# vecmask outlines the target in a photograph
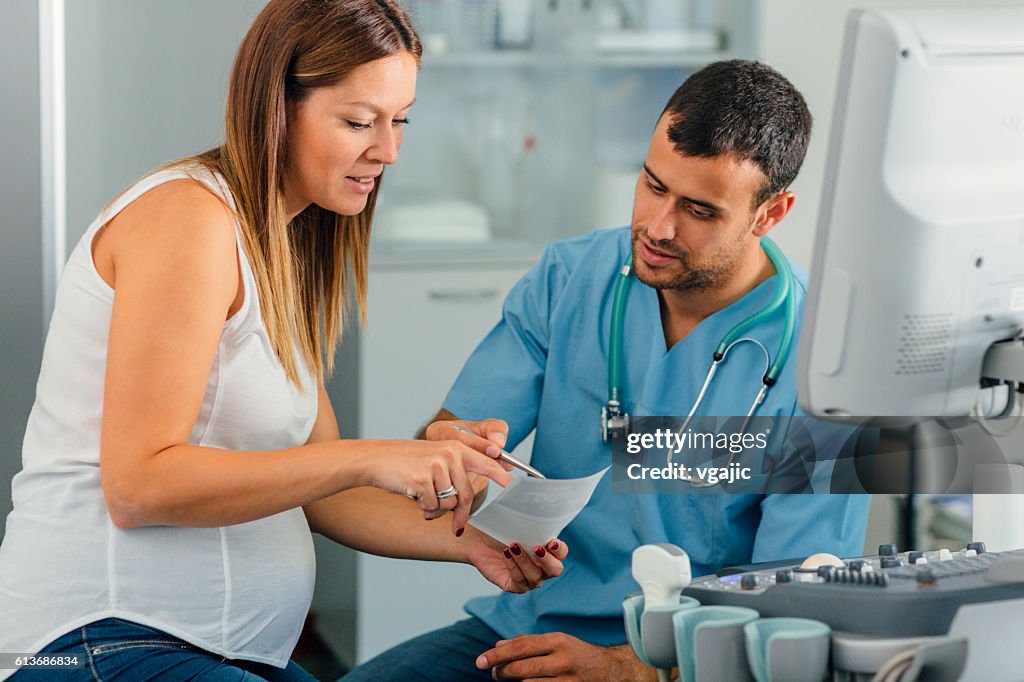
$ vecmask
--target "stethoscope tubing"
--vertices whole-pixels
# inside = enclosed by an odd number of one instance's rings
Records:
[[[741,433],[745,431],[750,420],[766,396],[768,391],[777,381],[791,351],[796,323],[795,280],[788,259],[771,239],[763,237],[760,244],[779,275],[779,281],[772,299],[761,309],[733,326],[724,336],[714,351],[713,360],[701,389],[679,432],[684,432],[701,405],[720,364],[724,362],[729,350],[738,343],[746,341],[755,343],[765,352],[766,368],[762,378],[762,385],[743,422]],[[621,378],[622,366],[625,310],[633,274],[633,258],[631,252],[620,270],[613,298],[611,326],[609,339],[608,406],[610,412],[620,413],[623,400]],[[754,338],[742,336],[764,321],[783,305],[785,319],[784,330],[774,361],[765,346]],[[685,479],[698,488],[715,485],[692,479]],[[667,464],[672,465],[670,452]],[[730,454],[730,465],[733,458]]]
[[[765,374],[766,376],[770,362],[770,356],[766,347],[759,341],[750,337],[745,337],[734,340],[726,347],[720,359],[716,358],[710,366],[701,389],[695,401],[683,423],[677,431],[677,436],[682,436],[699,408],[719,366],[725,359],[732,347],[742,342],[751,342],[761,348],[765,355],[766,367]],[[757,409],[766,397],[770,385],[763,381],[761,386],[742,423],[738,433],[743,434]],[[711,483],[690,477],[683,477],[679,479],[689,483],[693,486],[700,488],[713,487],[717,483]],[[666,458],[666,466],[673,467],[673,452],[669,449]],[[734,460],[735,454],[731,452],[726,467],[731,466]]]
[[[632,253],[630,253],[626,263],[622,266],[614,294],[609,349],[609,405],[618,406],[621,402],[621,367],[622,363],[625,310],[632,281]]]

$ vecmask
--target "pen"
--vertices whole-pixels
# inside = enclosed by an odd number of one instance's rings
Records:
[[[503,449],[502,449],[498,458],[499,459],[528,474],[538,478],[545,479],[546,477],[537,469],[519,460]],[[478,435],[458,424],[452,423],[452,426],[458,430],[471,435]]]

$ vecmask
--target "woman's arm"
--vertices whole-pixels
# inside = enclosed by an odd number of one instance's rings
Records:
[[[472,496],[465,471],[476,471],[506,482],[511,479],[495,461],[454,440],[432,449],[417,441],[334,441],[270,451],[246,452],[187,445],[198,415],[222,329],[238,293],[239,271],[233,222],[225,205],[194,181],[175,181],[155,188],[130,205],[108,225],[95,246],[97,269],[115,291],[108,343],[99,470],[111,518],[120,527],[160,524],[213,527],[250,521],[294,508],[352,487],[370,485],[418,496],[421,511],[450,506],[453,500],[438,501],[433,491],[452,485]]]
[[[459,540],[449,531],[445,522],[427,523],[416,504],[407,498],[388,494],[379,489],[363,487],[341,492],[305,505],[304,509],[311,529],[337,542],[362,551],[383,556],[445,561],[466,562],[466,543]],[[336,441],[340,436],[336,417],[328,395],[321,384],[319,388],[318,415],[308,442],[312,444]],[[486,441],[480,440],[478,447],[486,447]],[[481,477],[482,482],[486,485],[487,478]],[[478,531],[466,528],[471,534]]]
[[[568,549],[563,542],[555,540],[539,556],[533,548],[522,548],[516,553],[459,519],[453,519],[453,526],[465,532],[454,535],[447,530],[447,524],[439,520],[432,523],[424,519],[412,501],[372,488],[363,487],[344,491],[306,505],[304,509],[309,523],[313,530],[335,541],[364,552],[396,558],[460,562],[473,565],[486,578],[505,591],[521,592],[538,587],[544,580],[560,575]],[[327,442],[340,437],[335,415],[326,391],[320,385],[318,415],[308,443]],[[507,426],[499,420],[469,423],[479,433],[504,435]],[[457,432],[470,445],[481,449],[490,441]],[[437,419],[456,418],[442,410]],[[427,428],[444,428],[436,421]],[[424,438],[427,432],[425,428],[418,436]],[[482,485],[486,486],[486,478],[481,477]]]

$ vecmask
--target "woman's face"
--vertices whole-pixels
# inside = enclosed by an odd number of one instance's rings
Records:
[[[394,163],[397,159],[407,113],[415,98],[417,63],[412,53],[403,52],[358,66],[343,80],[335,85],[315,89],[301,102],[288,110],[288,149],[282,186],[289,220],[311,204],[345,215],[356,215],[364,209],[368,197],[385,165]]]

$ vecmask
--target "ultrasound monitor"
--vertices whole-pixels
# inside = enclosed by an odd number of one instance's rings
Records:
[[[978,396],[986,354],[995,343],[1020,337],[1024,326],[1024,7],[855,11],[848,17],[824,187],[799,354],[799,392],[801,407],[811,414],[834,417],[964,416],[970,414]]]

